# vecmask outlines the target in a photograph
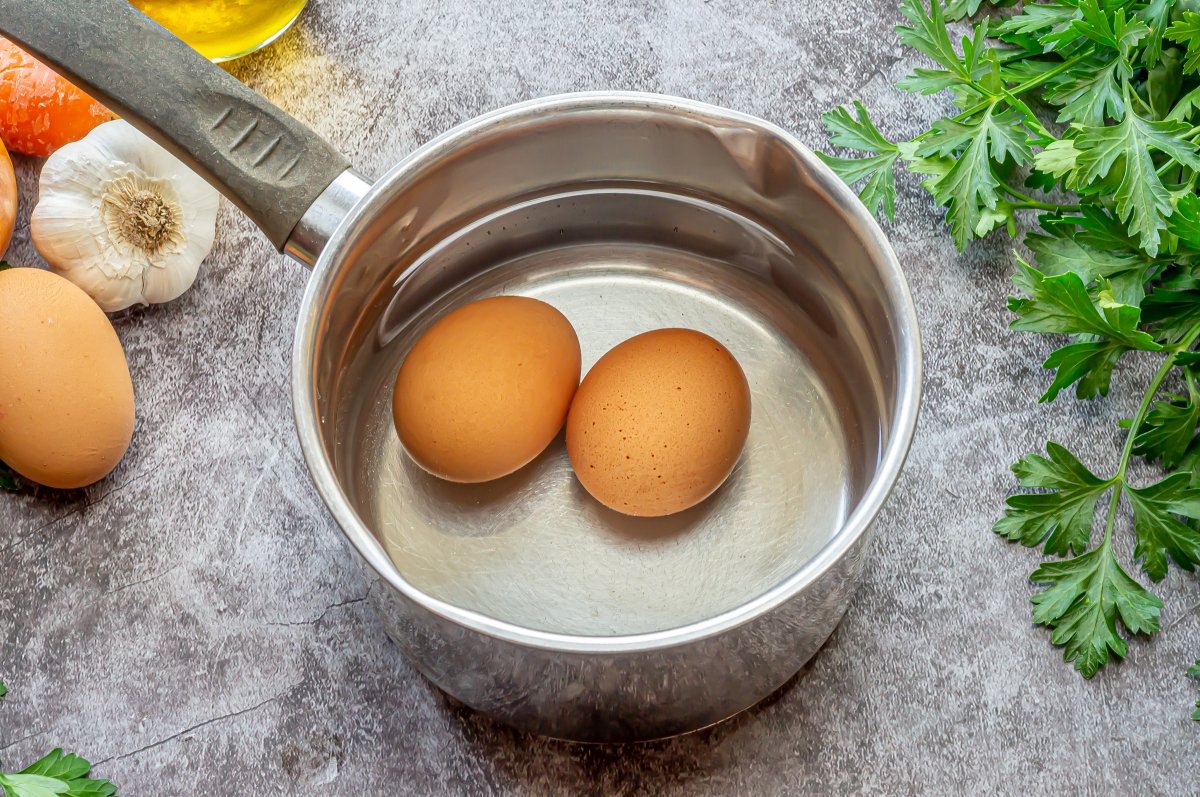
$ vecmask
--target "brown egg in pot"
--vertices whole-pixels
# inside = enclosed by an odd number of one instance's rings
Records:
[[[621,513],[637,516],[663,516],[695,506],[716,491],[734,469],[748,434],[752,407],[749,388],[744,372],[728,349],[711,337],[691,329],[660,329],[636,336],[611,349],[590,370],[577,391],[567,422],[567,448],[574,470],[586,490],[601,503]]]
[[[536,458],[560,432],[579,381],[581,366],[580,345],[574,329],[564,315],[546,302],[519,296],[500,296],[473,302],[446,314],[425,332],[407,355],[398,373],[393,398],[393,417],[400,440],[411,458],[426,471],[450,481],[470,483],[492,480],[514,472]]]
[[[129,448],[134,428],[134,392],[125,356],[111,322],[90,297],[71,282],[48,271],[32,268],[16,268],[0,271],[0,459],[19,474],[35,482],[54,488],[80,488],[98,481],[114,469]]]

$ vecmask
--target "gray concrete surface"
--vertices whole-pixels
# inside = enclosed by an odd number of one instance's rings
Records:
[[[363,600],[365,581],[307,479],[292,428],[287,391],[289,339],[306,273],[281,257],[227,204],[220,215],[218,241],[195,289],[172,305],[128,314],[116,321],[138,385],[139,419],[132,451],[112,478],[83,492],[0,495],[0,673],[13,692],[0,711],[0,758],[21,765],[58,744],[83,753],[127,795],[414,795],[1195,794],[1198,725],[1187,718],[1198,689],[1182,672],[1200,653],[1200,584],[1176,574],[1162,588],[1165,630],[1151,642],[1133,642],[1128,661],[1085,683],[1029,621],[1027,574],[1037,559],[987,531],[1012,483],[1006,465],[1048,437],[1068,442],[1096,469],[1111,467],[1119,441],[1112,421],[1132,411],[1127,390],[1096,406],[1037,406],[1047,342],[1006,331],[1007,245],[1000,239],[957,257],[936,210],[911,178],[903,180],[892,237],[911,280],[926,338],[927,401],[909,466],[879,523],[872,567],[843,624],[798,680],[749,714],[704,733],[636,748],[583,748],[521,736],[445,700],[405,662]],[[568,90],[622,88],[682,94],[760,115],[821,146],[820,111],[857,96],[868,101],[888,134],[909,134],[943,107],[943,99],[902,96],[892,84],[917,63],[890,34],[899,17],[893,1],[621,0],[511,3],[503,0],[315,0],[299,27],[271,49],[232,68],[240,78],[326,135],[371,176],[446,127],[512,101]],[[38,164],[22,161],[22,224],[8,258],[25,265],[37,261],[26,235]],[[1136,362],[1119,373],[1118,385],[1138,376]]]

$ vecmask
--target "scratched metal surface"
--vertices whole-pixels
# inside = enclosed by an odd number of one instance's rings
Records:
[[[986,531],[1011,485],[1006,464],[1047,437],[1067,442],[1096,469],[1110,466],[1118,442],[1110,423],[1132,411],[1125,390],[1099,406],[1036,406],[1045,342],[1006,331],[1007,245],[998,239],[957,257],[927,196],[905,178],[891,235],[912,284],[925,334],[928,398],[910,463],[880,521],[865,582],[839,629],[798,680],[748,715],[703,733],[632,749],[570,746],[517,735],[440,697],[403,659],[364,600],[368,584],[309,485],[293,435],[286,383],[291,329],[305,276],[226,205],[220,217],[218,242],[195,289],[173,305],[127,314],[116,321],[133,368],[139,403],[137,436],[130,454],[112,478],[84,492],[0,495],[0,674],[13,690],[0,713],[0,760],[20,766],[58,744],[85,754],[128,795],[179,795],[207,791],[238,794],[667,795],[878,793],[1188,793],[1195,788],[1195,725],[1186,718],[1197,691],[1182,669],[1200,655],[1200,584],[1175,574],[1162,587],[1165,631],[1150,643],[1133,643],[1129,662],[1086,683],[1059,662],[1043,631],[1028,626],[1030,553],[1005,546]],[[299,27],[270,50],[233,66],[234,74],[327,136],[368,175],[380,174],[405,152],[459,121],[513,101],[568,90],[620,88],[681,94],[763,116],[820,145],[819,112],[857,96],[869,101],[888,134],[905,136],[942,108],[942,99],[902,96],[891,85],[917,62],[895,44],[889,28],[900,19],[891,0],[828,3],[673,0],[510,4],[499,0],[316,0]],[[9,260],[35,263],[26,220],[36,195],[36,163],[21,160],[22,221]],[[1138,377],[1136,362],[1117,381]]]

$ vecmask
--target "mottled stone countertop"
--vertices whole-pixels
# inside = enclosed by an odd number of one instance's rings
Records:
[[[1127,390],[1096,406],[1036,404],[1048,342],[1007,331],[1008,244],[999,238],[958,257],[929,198],[906,176],[889,233],[912,285],[925,338],[926,402],[909,464],[880,520],[867,580],[838,630],[797,680],[756,709],[715,729],[667,742],[624,748],[574,746],[526,737],[447,701],[406,662],[364,600],[367,582],[307,478],[293,430],[287,385],[291,336],[306,272],[281,256],[226,202],[215,247],[193,291],[171,305],[128,314],[116,321],[135,379],[140,414],[133,447],[116,474],[84,492],[0,497],[0,674],[12,690],[0,713],[0,758],[21,765],[58,744],[91,758],[125,795],[432,795],[1171,794],[1196,793],[1198,725],[1187,718],[1198,689],[1182,672],[1200,653],[1200,581],[1173,575],[1162,587],[1165,630],[1088,684],[1063,663],[1044,630],[1030,626],[1027,576],[1037,557],[988,533],[1011,482],[1007,464],[1049,437],[1070,443],[1087,463],[1111,463],[1119,440],[1112,422],[1132,410]],[[366,175],[376,175],[418,145],[460,121],[514,101],[576,89],[633,89],[684,95],[764,117],[821,146],[820,112],[856,97],[868,101],[887,133],[904,136],[944,107],[944,100],[900,94],[893,84],[917,63],[890,32],[899,17],[894,0],[609,0],[314,0],[298,26],[273,47],[233,65],[234,74],[333,141]],[[26,235],[38,164],[18,162],[23,210],[10,261],[37,262]]]

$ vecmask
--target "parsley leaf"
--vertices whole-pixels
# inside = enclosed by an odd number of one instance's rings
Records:
[[[1148,71],[1146,81],[1146,91],[1150,107],[1155,117],[1161,119],[1166,117],[1171,111],[1183,85],[1182,67],[1177,48],[1171,48],[1161,54],[1159,64]]]
[[[1032,597],[1034,622],[1053,628],[1052,643],[1064,647],[1064,659],[1073,664],[1085,678],[1091,678],[1113,656],[1125,657],[1127,646],[1117,627],[1117,618],[1130,634],[1158,631],[1162,602],[1135,581],[1120,567],[1109,545],[1102,545],[1071,559],[1045,562],[1029,577],[1035,583],[1049,586]]]
[[[1177,100],[1173,108],[1164,118],[1169,120],[1178,121],[1185,121],[1192,117],[1200,107],[1200,85]]]
[[[1187,57],[1184,63],[1183,72],[1190,73],[1200,72],[1200,13],[1193,11],[1185,11],[1182,15],[1181,19],[1170,26],[1165,33],[1165,37],[1175,42],[1187,45]]]
[[[1190,194],[1179,200],[1174,213],[1169,221],[1170,232],[1191,248],[1200,251],[1200,195]]]
[[[1142,248],[1153,257],[1158,253],[1162,231],[1166,229],[1166,218],[1174,212],[1171,196],[1157,172],[1158,167],[1151,156],[1152,149],[1162,153],[1191,169],[1200,171],[1200,157],[1196,153],[1196,148],[1178,136],[1188,131],[1187,125],[1172,121],[1150,121],[1131,111],[1115,126],[1083,127],[1074,140],[1074,147],[1079,150],[1072,185],[1085,185],[1116,174],[1118,183],[1115,190],[1114,197],[1120,220],[1130,222],[1130,231],[1139,235]],[[1113,170],[1119,159],[1123,168]]]
[[[1026,237],[1026,245],[1036,254],[1042,273],[1052,277],[1067,272],[1076,273],[1087,286],[1098,284],[1099,278],[1108,278],[1115,301],[1133,306],[1139,306],[1144,298],[1147,274],[1154,266],[1154,261],[1140,254],[1099,249],[1086,242],[1086,236],[1061,237],[1031,234]]]
[[[1001,22],[997,29],[997,33],[1003,40],[1012,40],[1015,36],[1035,34],[1050,34],[1059,33],[1070,28],[1074,21],[1081,18],[1081,13],[1077,5],[1069,2],[1062,3],[1051,2],[1049,3],[1029,3],[1024,5],[1020,14],[1015,15]],[[1038,37],[1039,45],[1048,46],[1048,42]]]
[[[993,108],[989,108],[977,122],[962,123],[949,119],[934,123],[932,133],[916,151],[917,156],[950,156],[965,145],[968,149],[978,143],[991,160],[1001,165],[1010,158],[1015,165],[1024,165],[1032,162],[1033,152],[1027,141],[1027,134],[1022,128],[1023,121],[1022,114],[1014,108],[996,114]]]
[[[997,113],[990,107],[978,120],[965,123],[952,120],[943,120],[935,124],[929,136],[915,151],[916,156],[924,158],[934,157],[953,158],[950,169],[928,181],[928,187],[937,202],[946,206],[956,244],[962,250],[974,236],[986,211],[997,209],[1000,181],[992,164],[1010,160],[1019,166],[1032,162],[1033,154],[1022,132],[1023,115],[1016,108]]]
[[[986,28],[972,40],[964,39],[964,58],[960,58],[951,41],[940,0],[931,0],[927,13],[922,0],[901,0],[900,12],[910,22],[910,26],[897,26],[895,30],[901,42],[925,54],[943,68],[939,70],[918,70],[899,86],[904,89],[932,93],[959,83],[971,84],[977,77],[982,76],[980,57],[986,49]],[[913,86],[915,78],[920,87]]]
[[[1161,56],[1163,35],[1169,23],[1171,12],[1175,4],[1175,0],[1151,0],[1144,8],[1137,12],[1137,16],[1148,28],[1148,33],[1142,55],[1144,64],[1148,67],[1152,68],[1156,66]]]
[[[959,20],[977,13],[984,0],[950,0],[946,4],[944,12],[947,19],[954,20]]]
[[[1049,278],[1018,257],[1018,269],[1013,281],[1031,298],[1009,298],[1008,307],[1019,317],[1009,325],[1015,330],[1053,333],[1099,335],[1128,348],[1155,351],[1161,348],[1150,335],[1138,329],[1140,312],[1138,308],[1120,303],[1102,293],[1098,302],[1093,301],[1079,275],[1071,271]]]
[[[56,749],[49,754],[22,771],[23,773],[40,775],[57,778],[64,780],[74,780],[86,776],[90,766],[87,761],[72,754],[66,754],[60,749]]]
[[[1051,384],[1038,400],[1044,403],[1054,401],[1062,390],[1076,384],[1076,396],[1084,400],[1107,395],[1110,389],[1112,372],[1118,360],[1129,348],[1108,341],[1072,343],[1054,351],[1042,364],[1042,368],[1057,371]]]
[[[1095,248],[1077,237],[1060,237],[1056,235],[1042,235],[1032,234],[1026,237],[1025,243],[1035,253],[1041,271],[1048,276],[1054,276],[1071,271],[1080,276],[1085,283],[1091,283],[1099,277],[1110,278],[1118,274],[1142,268],[1149,262],[1145,257],[1134,253]]]
[[[1072,139],[1067,138],[1053,141],[1044,149],[1035,154],[1034,161],[1037,172],[1059,178],[1069,177],[1073,173],[1077,166],[1079,152]]]
[[[941,53],[942,43],[937,41],[938,52],[929,51],[930,56],[948,68],[942,69],[918,68],[898,83],[898,87],[910,92],[924,94],[933,94],[947,88],[974,93],[981,83],[998,84],[1000,66],[997,53],[987,43],[988,24],[985,20],[974,27],[973,36],[961,39],[963,55],[959,58],[949,40],[949,36],[945,37],[945,53]],[[903,31],[914,37],[920,37],[923,32],[899,26],[896,31]],[[938,0],[932,0],[932,7],[936,8]],[[922,17],[925,22],[930,17]]]
[[[1192,667],[1188,669],[1187,674],[1194,678],[1200,679],[1200,660],[1199,658]],[[1198,700],[1196,704],[1196,708],[1192,716],[1192,720],[1200,721],[1200,700]]]
[[[1125,225],[1102,207],[1092,204],[1085,204],[1080,207],[1079,215],[1062,216],[1056,215],[1046,215],[1039,218],[1043,227],[1061,237],[1071,237],[1094,248],[1133,252],[1140,257],[1147,257],[1138,248],[1136,240],[1130,236]]]
[[[1153,581],[1160,581],[1167,574],[1168,556],[1180,567],[1190,572],[1200,563],[1200,531],[1181,522],[1175,515],[1181,515],[1200,520],[1200,489],[1191,486],[1187,474],[1175,473],[1154,485],[1144,488],[1128,488],[1127,492],[1134,511],[1135,532],[1138,540],[1133,555],[1142,559],[1145,572]]]
[[[1029,547],[1036,547],[1044,541],[1046,554],[1064,556],[1072,552],[1083,552],[1089,544],[1094,511],[1098,499],[1111,485],[1111,481],[1101,480],[1079,462],[1077,458],[1061,445],[1051,442],[1047,444],[1048,458],[1032,454],[1018,461],[1012,468],[1022,487],[1049,488],[1053,492],[1013,495],[1007,500],[1008,508],[1003,516],[992,528],[998,534]]]
[[[87,778],[91,766],[88,761],[73,754],[65,753],[60,749],[55,749],[46,756],[23,770],[22,774],[41,776],[57,779],[67,785],[67,797],[113,797],[116,792],[115,786],[105,780]]]
[[[1095,126],[1103,124],[1106,118],[1121,118],[1126,111],[1117,70],[1120,63],[1114,59],[1061,84],[1045,98],[1050,104],[1062,106],[1056,121],[1061,122],[1076,121],[1082,124]]]
[[[1150,31],[1145,24],[1126,17],[1124,10],[1118,7],[1111,13],[1107,7],[1102,8],[1099,0],[1083,0],[1078,4],[1083,17],[1073,23],[1073,30],[1105,47],[1117,51],[1125,60],[1131,47],[1147,35]]]
[[[55,797],[67,794],[71,787],[64,781],[54,778],[31,774],[0,774],[0,785],[9,797]]]
[[[838,108],[821,116],[831,135],[831,141],[836,145],[874,154],[861,158],[841,158],[820,153],[819,157],[848,185],[852,186],[864,180],[867,182],[858,196],[872,213],[877,213],[882,208],[889,219],[894,219],[896,193],[893,166],[899,154],[897,146],[886,140],[872,122],[866,109],[860,102],[854,102],[856,117],[844,108]]]
[[[875,153],[895,151],[896,147],[883,136],[871,120],[867,111],[861,102],[853,102],[855,111],[853,115],[844,107],[837,108],[823,115],[822,119],[831,135],[830,141],[837,146]]]
[[[0,797],[57,797],[61,795],[68,797],[116,797],[116,787],[108,781],[89,778],[90,762],[76,755],[65,752],[57,747],[44,757],[17,773],[0,772]],[[5,685],[0,680],[0,700],[8,693]]]
[[[877,213],[882,209],[889,219],[894,220],[896,194],[893,167],[897,154],[887,154],[861,158],[841,158],[822,154],[821,159],[846,183],[852,186],[864,180],[866,181],[859,194],[861,200],[871,213]]]
[[[1172,470],[1178,466],[1196,434],[1197,426],[1200,422],[1200,407],[1188,399],[1179,399],[1171,401],[1155,403],[1147,414],[1140,430],[1134,438],[1134,453],[1149,459],[1161,459],[1164,466]]]
[[[1152,327],[1156,338],[1168,344],[1177,343],[1200,319],[1200,290],[1174,290],[1166,288],[1160,288],[1151,292],[1141,303],[1142,318],[1144,323]]]

